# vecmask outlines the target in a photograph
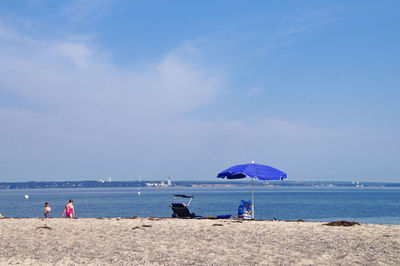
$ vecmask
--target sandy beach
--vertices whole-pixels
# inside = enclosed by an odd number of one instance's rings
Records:
[[[362,224],[358,226],[344,227],[327,226],[317,222],[249,221],[225,220],[191,220],[148,218],[126,219],[39,219],[0,219],[0,264],[81,265],[85,264],[152,265],[188,265],[192,264],[203,265],[269,265],[273,264],[286,265],[290,264],[303,265],[375,265],[379,264],[392,265],[400,265],[400,226]]]

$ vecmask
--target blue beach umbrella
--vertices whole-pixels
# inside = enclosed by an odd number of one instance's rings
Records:
[[[221,172],[217,176],[217,178],[238,179],[247,177],[251,178],[251,188],[253,209],[252,214],[252,219],[254,219],[254,192],[253,185],[254,178],[261,180],[282,180],[287,178],[287,174],[275,168],[266,165],[258,164],[253,161],[249,164],[236,165],[229,168]]]

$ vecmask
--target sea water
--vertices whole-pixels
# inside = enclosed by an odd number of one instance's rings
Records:
[[[231,214],[234,218],[237,214],[237,210],[241,200],[251,200],[250,187],[213,187],[209,188],[197,187],[158,187],[156,188],[106,188],[79,188],[57,189],[22,189],[0,190],[0,213],[7,217],[43,217],[44,202],[48,202],[52,210],[52,217],[61,217],[65,205],[69,199],[73,199],[77,218],[92,217],[130,217],[134,216],[147,217],[171,217],[172,212],[169,205],[173,200],[173,194],[187,194],[195,196],[188,209],[200,216],[213,216]],[[359,222],[385,224],[400,224],[400,188],[347,188],[335,187],[331,188],[301,187],[254,187],[255,219],[299,220],[316,221],[350,220]],[[29,199],[25,199],[24,195],[28,195]]]

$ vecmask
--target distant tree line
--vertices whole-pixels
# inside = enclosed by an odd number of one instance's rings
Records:
[[[21,182],[4,182],[0,183],[0,189],[22,189],[45,188],[90,188],[113,187],[142,187],[146,186],[146,183],[150,183],[161,182],[159,181],[122,181],[102,182],[90,180],[85,181],[55,181],[49,182],[43,181],[35,182],[37,181]],[[318,186],[327,187],[354,187],[358,186],[369,187],[400,187],[400,183],[370,182],[362,182],[354,184],[353,182],[340,181],[288,181],[261,181],[255,182],[255,186],[267,186],[269,185],[291,187],[296,186],[309,186],[314,187]],[[228,185],[245,186],[249,185],[249,179],[243,179],[241,180],[234,180],[198,181],[175,181],[171,184],[175,186],[212,185]]]

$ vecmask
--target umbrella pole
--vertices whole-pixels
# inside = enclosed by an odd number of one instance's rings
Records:
[[[254,201],[254,178],[252,178],[251,181],[251,185],[252,201],[252,219],[254,219],[255,206]]]

